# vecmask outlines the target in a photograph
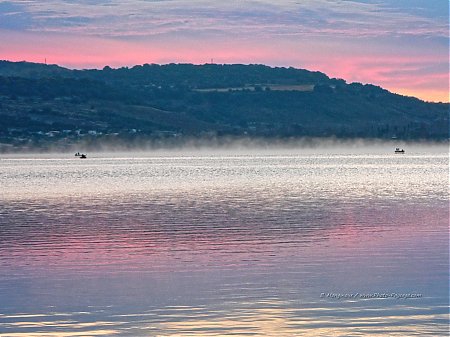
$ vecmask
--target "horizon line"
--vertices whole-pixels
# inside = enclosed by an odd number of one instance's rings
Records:
[[[107,67],[113,70],[126,69],[130,69],[137,66],[154,65],[162,66],[173,65],[189,65],[200,66],[213,65],[224,66],[228,65],[231,66],[235,65],[252,66],[264,66],[273,69],[281,68],[284,69],[290,69],[303,70],[315,73],[320,73],[325,75],[330,79],[343,80],[348,85],[353,84],[370,85],[375,86],[387,91],[392,94],[415,99],[428,103],[439,104],[450,104],[450,98],[446,101],[436,101],[423,99],[413,95],[409,95],[393,91],[377,84],[366,82],[348,82],[346,79],[338,77],[331,77],[325,72],[318,70],[312,70],[305,68],[300,68],[293,66],[280,66],[261,63],[227,63],[209,62],[201,63],[187,62],[151,63],[134,64],[134,65],[111,66],[107,64],[103,66],[89,68],[77,67],[62,65],[55,63],[47,63],[47,59],[45,57],[43,62],[28,61],[26,60],[16,61],[4,59],[0,61],[12,63],[27,63],[48,66],[55,66],[72,71],[84,71],[97,70],[102,71]]]

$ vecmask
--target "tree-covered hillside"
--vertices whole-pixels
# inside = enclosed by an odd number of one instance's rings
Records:
[[[136,143],[148,140],[179,140],[195,137],[241,136],[250,137],[344,137],[417,139],[440,140],[448,139],[448,104],[424,102],[415,98],[396,95],[376,86],[356,83],[348,84],[342,79],[331,79],[323,73],[291,68],[273,68],[261,65],[195,65],[187,64],[147,65],[116,69],[106,67],[102,70],[71,70],[54,65],[0,61],[0,147],[4,150],[24,148],[66,147],[81,141],[93,145],[108,141]]]

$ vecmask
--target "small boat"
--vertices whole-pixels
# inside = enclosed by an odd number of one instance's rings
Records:
[[[78,153],[75,153],[76,158],[77,157],[81,156],[80,152],[76,152]]]
[[[405,153],[404,149],[396,148],[395,151],[396,154],[404,154]]]
[[[80,157],[80,159],[85,159],[88,157],[84,154],[81,154]]]

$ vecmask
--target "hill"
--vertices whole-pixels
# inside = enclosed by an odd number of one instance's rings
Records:
[[[106,67],[101,70],[72,70],[54,65],[0,61],[0,150],[37,149],[52,147],[67,147],[80,142],[94,147],[102,143],[140,144],[144,142],[179,142],[192,137],[212,138],[221,136],[282,138],[293,137],[389,138],[394,137],[406,140],[447,140],[449,104],[425,102],[415,98],[397,95],[377,86],[354,83],[347,84],[343,79],[331,79],[323,73],[291,68],[273,68],[262,65],[221,65],[215,64],[195,65],[189,64],[147,65],[115,69]]]

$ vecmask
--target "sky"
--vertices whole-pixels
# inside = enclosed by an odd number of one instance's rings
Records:
[[[324,72],[329,76],[344,79],[348,82],[371,83],[401,94],[418,97],[427,101],[449,101],[449,0],[234,0],[222,1],[200,0],[0,0],[0,60],[43,62],[79,69],[130,66],[147,63],[215,63],[265,64],[272,66],[289,66]]]

